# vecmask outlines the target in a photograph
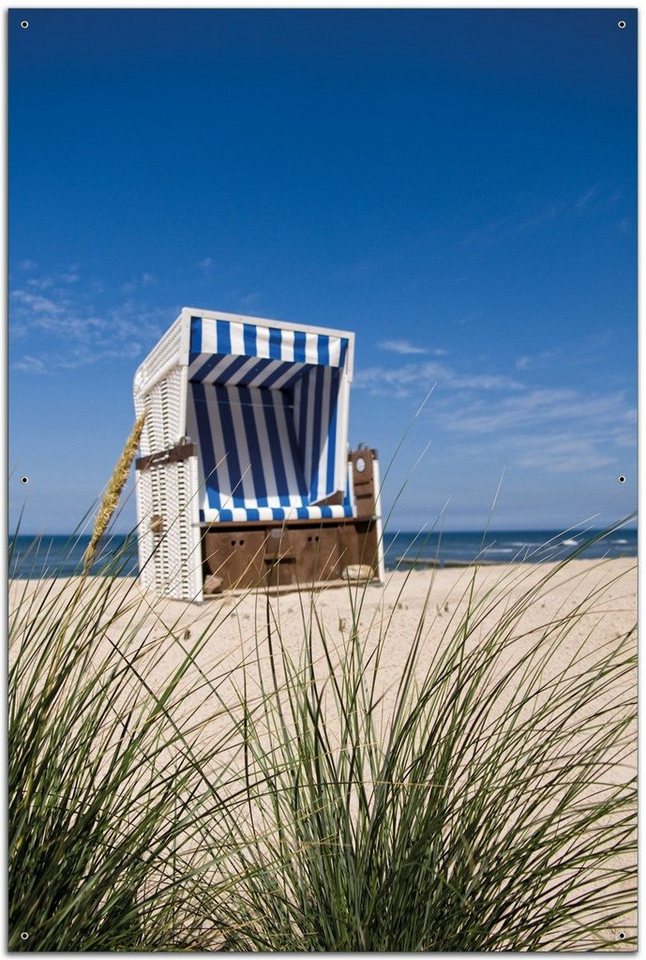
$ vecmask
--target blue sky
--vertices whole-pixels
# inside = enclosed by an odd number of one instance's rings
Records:
[[[383,497],[392,528],[418,529],[446,508],[446,529],[478,529],[484,524],[504,470],[492,526],[504,529],[567,527],[593,517],[601,524],[628,514],[636,502],[636,10],[24,10],[9,10],[10,86],[9,332],[10,528],[23,507],[25,532],[69,532],[103,489],[133,422],[132,378],[139,363],[185,305],[355,330],[358,339],[349,439],[378,447],[385,469],[409,423],[413,425],[388,474]],[[135,523],[132,496],[118,519],[121,531]],[[421,401],[435,384],[430,400],[414,420]]]

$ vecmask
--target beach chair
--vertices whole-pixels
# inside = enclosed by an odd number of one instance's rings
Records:
[[[384,570],[379,492],[379,465],[376,451],[363,446],[351,452],[348,447],[349,394],[353,368],[354,334],[347,332],[185,307],[136,372],[134,393],[137,416],[147,412],[136,469],[139,567],[142,585],[164,596],[200,602],[208,595],[258,586],[282,590],[350,580],[383,582]]]

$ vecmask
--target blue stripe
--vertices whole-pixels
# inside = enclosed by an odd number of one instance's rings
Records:
[[[256,326],[244,323],[243,327],[244,345],[245,353],[249,356],[257,356],[256,341]]]
[[[191,316],[190,321],[190,355],[196,355],[201,353],[202,337],[202,318]]]
[[[238,355],[233,358],[231,364],[218,376],[218,383],[224,385],[248,362],[249,357],[242,355]]]
[[[256,385],[255,381],[258,377],[271,361],[264,359],[259,359],[245,374],[242,379],[238,381],[238,386],[251,386]]]
[[[252,521],[258,521],[260,518],[260,513],[258,509],[252,508],[247,508],[247,520]]]
[[[278,360],[282,358],[282,333],[280,329],[272,327],[273,328],[269,328],[269,348],[270,358]]]
[[[220,384],[226,384],[228,380],[234,374],[245,364],[248,362],[249,358],[243,355],[233,355],[229,353],[224,355],[218,354],[201,354],[206,358],[204,364],[196,372],[191,375],[191,382],[198,382],[204,378],[221,360],[230,360],[229,364],[218,376],[217,382]],[[193,361],[198,360],[196,356]]]
[[[324,335],[318,335],[318,364],[325,366],[329,365],[329,338]]]
[[[215,451],[214,452],[204,386],[201,382],[192,385],[192,391],[195,414],[198,430],[203,469],[208,502],[211,508],[219,509],[221,504],[218,486]]]
[[[264,379],[263,378],[261,386],[264,388],[270,389],[274,383],[288,372],[293,367],[293,363],[289,361],[283,363]],[[280,390],[285,390],[289,382],[288,380],[287,383],[281,386]],[[267,361],[268,364],[275,361]]]
[[[319,497],[318,479],[318,471],[321,448],[321,416],[314,416],[313,431],[313,435],[311,439],[312,458],[310,480],[310,500],[315,501]],[[322,411],[322,403],[325,368],[317,367],[312,374],[315,376],[315,400],[314,407],[315,411]]]
[[[284,462],[280,436],[275,409],[273,403],[264,407],[269,443],[272,456],[272,461],[280,503],[284,506],[290,505],[288,484]],[[272,398],[275,394],[269,393]]]
[[[213,354],[205,361],[199,369],[192,374],[190,378],[192,382],[198,382],[204,379],[223,358],[220,354]],[[207,356],[203,354],[202,356]]]
[[[340,361],[340,367],[344,367],[345,363],[346,355],[348,350],[349,342],[347,338],[341,338]]]
[[[214,390],[219,409],[222,426],[224,444],[224,448],[227,452],[227,464],[232,498],[235,507],[245,507],[244,491],[241,484],[242,476],[237,443],[231,410],[230,398],[226,387],[215,385]]]
[[[220,354],[231,354],[230,322],[219,319],[216,322],[216,351]]]
[[[306,359],[306,334],[302,331],[294,331],[294,360],[297,362],[305,363]]]
[[[308,492],[308,487],[305,476],[302,453],[297,440],[296,432],[291,410],[288,405],[287,398],[283,397],[283,401],[289,445],[289,451],[293,465],[298,487],[298,493],[305,504],[307,502]]]
[[[259,506],[267,506],[267,491],[266,482],[263,470],[254,409],[250,392],[246,387],[238,388],[241,401],[241,407],[254,486],[255,498]]]
[[[330,404],[328,414],[328,428],[327,432],[328,440],[327,464],[326,479],[326,493],[330,493],[334,491],[334,482],[336,443],[337,425],[337,413],[340,371],[333,367],[330,371],[331,382],[330,387]]]

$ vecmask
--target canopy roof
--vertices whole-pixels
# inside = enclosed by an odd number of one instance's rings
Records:
[[[266,325],[261,322],[190,316],[189,380],[224,384],[263,387],[269,389],[290,389],[309,366],[344,368],[350,340],[347,336]]]

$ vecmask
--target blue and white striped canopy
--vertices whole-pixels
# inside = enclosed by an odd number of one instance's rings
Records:
[[[201,498],[199,519],[203,522],[334,518],[354,515],[347,477],[345,437],[348,430],[344,410],[339,409],[349,339],[325,333],[305,332],[240,321],[191,317],[187,433],[198,442]],[[343,504],[320,504],[334,494],[343,494]]]
[[[248,322],[192,317],[190,335],[189,380],[197,381],[237,383],[279,389],[292,385],[290,381],[296,379],[306,366],[320,366],[338,368],[344,367],[348,346],[347,338],[326,334],[263,326]]]

